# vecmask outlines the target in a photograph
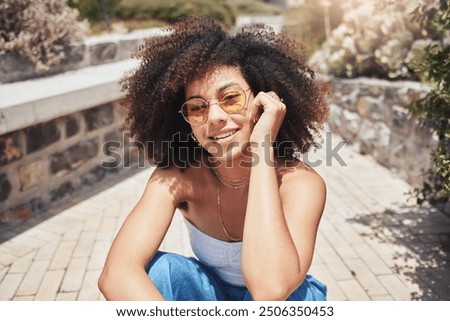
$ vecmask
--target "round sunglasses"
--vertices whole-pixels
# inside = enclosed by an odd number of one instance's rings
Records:
[[[238,113],[246,107],[247,99],[246,92],[251,89],[249,88],[245,90],[239,86],[233,85],[218,92],[216,100],[221,109],[230,114]],[[213,98],[207,100],[197,97],[193,97],[184,102],[179,112],[189,124],[196,125],[204,124],[208,118],[209,108],[212,103]]]

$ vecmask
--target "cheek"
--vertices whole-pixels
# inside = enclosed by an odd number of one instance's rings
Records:
[[[245,122],[242,126],[242,132],[247,135],[248,135],[249,137],[252,132],[255,125],[253,122],[246,119],[245,118]]]
[[[193,138],[200,142],[204,141],[203,136],[204,130],[203,132],[199,126],[192,127],[191,125],[192,135],[194,136]]]

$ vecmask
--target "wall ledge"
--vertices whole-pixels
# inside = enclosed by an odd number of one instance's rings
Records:
[[[118,82],[126,72],[136,68],[138,60],[127,59],[122,61],[84,68],[59,74],[49,77],[0,85],[0,135],[60,117],[98,105],[119,99],[123,96]]]

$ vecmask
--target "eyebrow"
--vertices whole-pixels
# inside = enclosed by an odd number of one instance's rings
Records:
[[[226,83],[217,89],[216,94],[232,86],[239,86],[239,84],[233,81],[229,81],[231,82]],[[195,99],[193,98],[198,98],[205,99],[202,96],[198,95],[194,95],[187,98],[186,100]]]

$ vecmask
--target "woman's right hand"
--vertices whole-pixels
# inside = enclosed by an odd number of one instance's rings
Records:
[[[275,141],[277,135],[286,114],[286,106],[274,91],[262,92],[258,93],[250,104],[249,111],[249,119],[255,123],[250,139],[251,142],[261,143],[268,140],[271,142]]]

